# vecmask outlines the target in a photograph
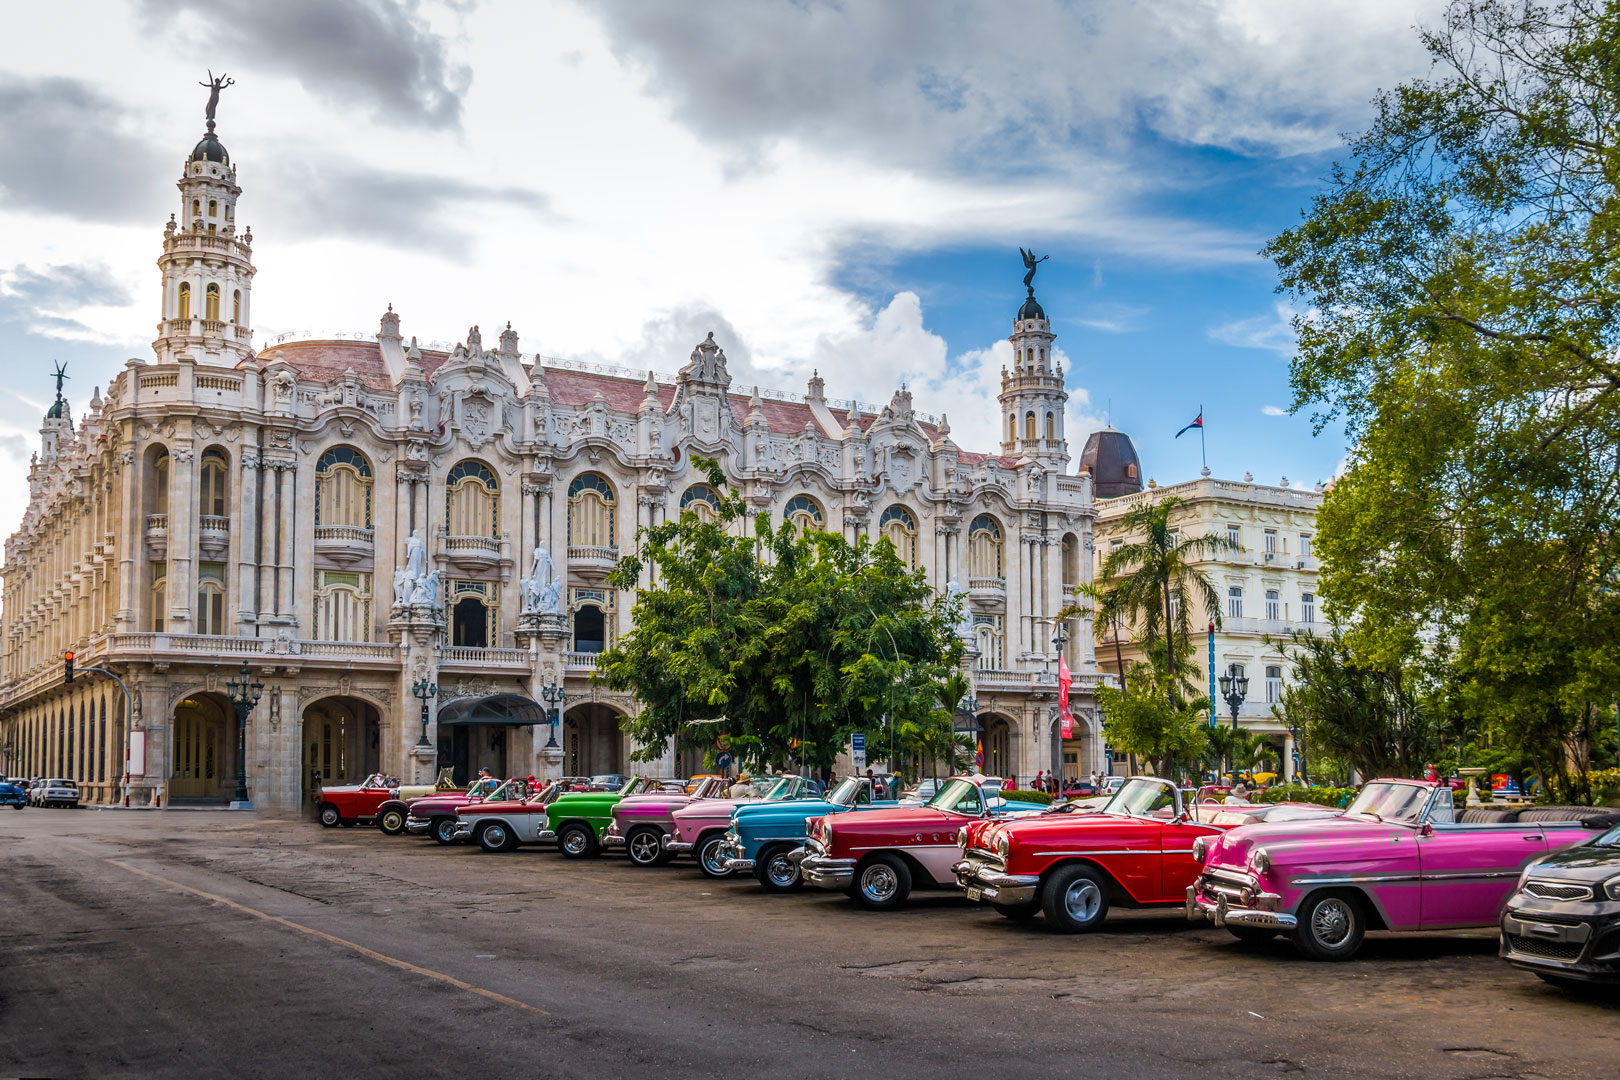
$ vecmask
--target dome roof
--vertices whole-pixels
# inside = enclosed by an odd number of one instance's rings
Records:
[[[1143,491],[1140,461],[1130,437],[1124,433],[1109,427],[1089,435],[1080,458],[1080,472],[1089,471],[1093,478],[1095,498],[1113,498]]]
[[[213,162],[228,166],[229,158],[227,150],[211,130],[196,144],[188,159],[188,162]]]
[[[1018,321],[1034,319],[1045,320],[1046,316],[1043,309],[1032,293],[1022,305],[1017,316]]]

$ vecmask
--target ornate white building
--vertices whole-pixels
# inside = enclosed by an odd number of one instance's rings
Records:
[[[145,750],[128,781],[136,802],[228,798],[235,787],[239,732],[226,684],[245,664],[265,688],[242,733],[247,789],[257,807],[298,809],[317,773],[328,783],[380,770],[424,781],[440,766],[544,775],[631,771],[618,721],[638,704],[593,684],[595,654],[628,629],[633,595],[606,587],[604,577],[641,528],[689,510],[705,514],[714,497],[690,464],[694,453],[716,457],[753,508],[812,527],[887,538],[941,590],[959,581],[969,597],[974,681],[990,771],[1026,777],[1052,764],[1056,686],[1053,618],[1091,569],[1091,478],[1067,473],[1062,370],[1050,358],[1051,326],[1031,290],[1013,322],[1014,369],[1003,374],[1001,447],[983,454],[956,447],[947,422],[916,411],[904,387],[882,408],[829,399],[818,376],[801,396],[733,386],[722,347],[710,334],[672,377],[525,356],[509,323],[487,349],[476,325],[453,347],[420,346],[390,305],[374,338],[281,339],[255,350],[251,343],[252,238],[237,222],[238,174],[212,122],[182,166],[180,213],[167,224],[160,258],[161,314],[151,362],[133,359],[76,425],[58,394],[30,474],[32,504],[6,547],[0,686],[0,749],[7,772],[78,778],[88,802],[120,799],[126,740]],[[1075,676],[1076,737],[1064,747],[1079,772],[1100,768],[1090,626],[1072,622],[1067,652]],[[62,655],[73,649],[79,665],[118,672],[132,697],[127,717],[117,682],[89,673],[64,686]],[[645,770],[695,770],[702,755],[694,750]],[[555,729],[542,689],[566,692]],[[415,690],[430,683],[439,689],[424,713]]]

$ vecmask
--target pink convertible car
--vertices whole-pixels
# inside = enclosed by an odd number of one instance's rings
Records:
[[[1356,954],[1367,930],[1413,931],[1496,926],[1505,901],[1526,865],[1544,854],[1590,838],[1614,813],[1590,807],[1539,807],[1521,811],[1469,810],[1458,817],[1448,785],[1417,781],[1382,779],[1368,783],[1342,817],[1240,826],[1220,836],[1193,841],[1193,857],[1204,867],[1187,893],[1186,906],[1189,919],[1208,918],[1243,940],[1258,940],[1287,932],[1300,953],[1318,960],[1344,960]]]

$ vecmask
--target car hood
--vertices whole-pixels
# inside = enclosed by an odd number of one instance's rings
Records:
[[[674,810],[673,816],[683,820],[693,818],[725,818],[730,816],[733,810],[739,806],[763,802],[761,798],[715,798],[695,800]]]
[[[738,826],[768,822],[801,820],[810,817],[842,812],[849,807],[832,804],[824,800],[798,800],[793,801],[747,803],[736,806],[732,814],[732,821]]]
[[[679,795],[668,793],[661,793],[626,797],[619,800],[615,807],[615,813],[630,816],[667,815],[694,802],[690,795]]]
[[[1365,858],[1370,848],[1381,854],[1392,851],[1391,840],[1414,841],[1418,832],[1411,826],[1394,822],[1377,822],[1360,818],[1329,817],[1238,826],[1226,832],[1220,840],[1218,862],[1230,864],[1245,864],[1252,849],[1263,844],[1276,862],[1292,855],[1321,864],[1359,861]]]
[[[1598,884],[1620,874],[1620,848],[1579,844],[1545,856],[1531,867],[1531,876],[1545,875],[1556,879]]]
[[[408,809],[414,813],[423,813],[443,810],[454,809],[472,802],[466,795],[437,795],[423,797],[412,800],[408,803]]]

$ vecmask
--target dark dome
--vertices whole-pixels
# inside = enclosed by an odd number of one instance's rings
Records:
[[[188,162],[201,162],[205,161],[217,163],[228,166],[229,162],[228,152],[211,130],[196,145],[189,157]]]
[[[1043,309],[1034,296],[1030,295],[1022,305],[1017,316],[1018,321],[1033,319],[1045,320],[1046,316]]]
[[[1110,427],[1090,434],[1080,457],[1080,472],[1091,471],[1094,487],[1094,498],[1113,498],[1142,491],[1144,487],[1139,459],[1129,436]]]

